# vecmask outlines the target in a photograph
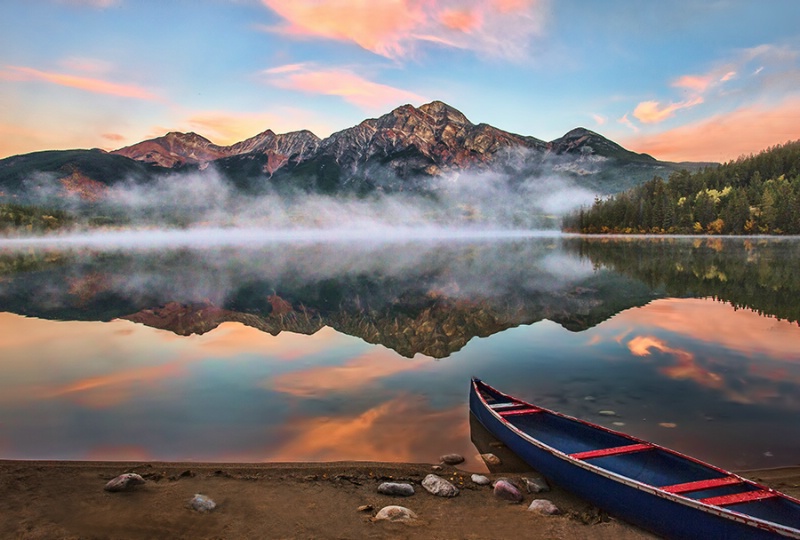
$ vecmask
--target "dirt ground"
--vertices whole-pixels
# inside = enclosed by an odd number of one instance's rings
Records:
[[[512,504],[494,497],[490,486],[479,486],[470,481],[470,472],[447,466],[437,473],[453,482],[462,490],[458,496],[450,499],[430,495],[419,484],[432,469],[433,464],[393,464],[360,462],[233,465],[229,464],[0,461],[0,538],[37,539],[138,539],[151,538],[234,539],[264,538],[299,539],[389,539],[419,538],[434,539],[497,539],[501,538],[566,539],[570,538],[625,539],[653,538],[649,534],[613,519],[557,487],[551,492],[538,495],[526,494],[523,504]],[[753,472],[749,475],[794,496],[800,495],[800,468]],[[413,524],[373,521],[372,517],[384,506],[396,504],[413,510],[420,518]],[[128,492],[110,493],[102,489],[107,481],[124,472],[138,472],[148,481]],[[387,496],[376,493],[379,482],[408,480],[415,486],[416,494],[407,498]],[[564,512],[560,516],[543,516],[526,510],[532,499],[544,497],[552,501]],[[209,496],[219,505],[212,513],[202,514],[190,509],[189,502],[196,492]],[[488,473],[489,478],[507,477],[513,479],[521,474]]]

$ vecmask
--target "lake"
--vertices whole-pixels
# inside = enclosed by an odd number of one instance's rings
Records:
[[[430,462],[455,451],[469,457],[468,466],[480,469],[469,431],[468,386],[471,375],[529,401],[648,439],[730,469],[744,469],[797,464],[800,453],[800,301],[800,240],[793,238],[590,238],[520,232],[492,234],[454,233],[370,241],[368,232],[350,239],[318,238],[311,233],[281,236],[213,230],[196,232],[114,234],[39,241],[6,240],[0,243],[0,459],[260,461],[363,460]]]

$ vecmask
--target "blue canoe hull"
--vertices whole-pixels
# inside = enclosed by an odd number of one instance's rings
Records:
[[[549,450],[536,445],[521,435],[493,413],[477,394],[474,383],[470,392],[470,410],[485,428],[528,464],[556,484],[612,515],[661,536],[672,539],[757,539],[793,538],[750,522],[720,515],[672,500],[618,479],[599,474]]]

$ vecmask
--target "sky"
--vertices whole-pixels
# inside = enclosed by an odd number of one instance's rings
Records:
[[[441,100],[462,111],[473,123],[486,123],[511,132],[550,141],[579,126],[593,130],[629,148],[668,161],[727,161],[800,137],[800,2],[793,0],[676,0],[669,2],[619,0],[147,0],[0,0],[0,158],[39,150],[79,148],[115,149],[173,131],[196,132],[223,146],[271,129],[277,134],[307,128],[322,137],[386,113],[398,106]]]

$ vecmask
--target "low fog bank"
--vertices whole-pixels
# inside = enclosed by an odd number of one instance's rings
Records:
[[[329,239],[341,237],[359,240],[365,237],[456,237],[460,234],[497,234],[502,231],[558,230],[563,213],[592,202],[595,194],[578,186],[568,178],[555,175],[524,178],[492,171],[451,173],[426,179],[423,185],[410,182],[391,192],[375,191],[362,196],[347,192],[345,181],[342,194],[327,195],[266,184],[255,190],[240,190],[223,174],[211,167],[201,171],[177,173],[154,178],[147,182],[121,181],[87,196],[86,190],[72,190],[65,196],[57,182],[49,184],[40,178],[36,182],[35,199],[78,216],[70,228],[73,233],[93,229],[197,229],[212,242],[222,235],[222,230],[235,231],[244,241],[264,237],[305,240],[309,237]],[[150,233],[155,242],[166,242],[171,237],[163,233]],[[119,235],[116,240],[139,242],[136,236]],[[174,239],[192,244],[184,235],[175,235]],[[112,239],[102,235],[94,238]]]
[[[330,195],[266,187],[254,193],[238,190],[213,168],[188,175],[171,175],[146,186],[129,182],[113,186],[102,201],[111,211],[127,217],[134,223],[170,223],[243,228],[280,229],[332,229],[444,228],[558,229],[562,214],[593,201],[594,194],[577,186],[568,179],[556,176],[522,180],[491,171],[453,173],[431,179],[426,186],[409,191],[375,192],[362,196],[345,193]]]

